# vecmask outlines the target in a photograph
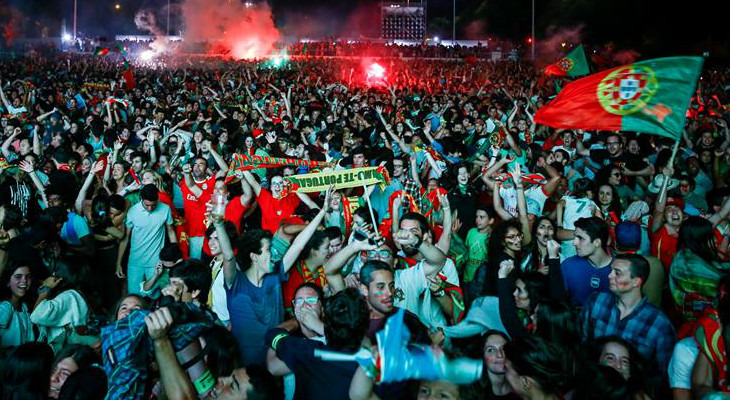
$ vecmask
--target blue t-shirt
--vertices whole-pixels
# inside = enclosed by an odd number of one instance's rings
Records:
[[[265,339],[266,332],[275,327],[283,321],[284,315],[281,282],[283,278],[281,274],[282,265],[280,261],[275,265],[274,273],[266,275],[263,280],[261,287],[256,286],[238,269],[230,287],[226,286],[227,303],[232,327],[232,332],[238,343],[240,353],[245,366],[256,365],[265,366],[267,350]]]
[[[561,270],[565,289],[568,294],[570,304],[575,307],[582,306],[586,299],[594,292],[609,292],[609,281],[608,277],[611,271],[610,263],[606,266],[601,268],[597,268],[585,258],[577,255],[566,259],[561,264]]]
[[[89,228],[85,218],[73,212],[69,212],[67,216],[67,220],[62,227],[60,233],[60,237],[68,244],[74,246],[81,246],[81,241],[80,239],[90,234]]]

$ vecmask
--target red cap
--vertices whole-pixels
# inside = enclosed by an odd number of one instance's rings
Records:
[[[675,206],[681,209],[682,210],[684,210],[685,204],[682,198],[678,197],[668,197],[666,203],[665,202],[665,207],[670,206]]]
[[[254,138],[258,138],[264,134],[264,131],[261,129],[254,129],[252,132],[252,134]]]

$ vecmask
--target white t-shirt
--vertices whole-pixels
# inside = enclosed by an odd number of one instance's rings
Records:
[[[230,317],[227,305],[227,298],[225,289],[223,268],[220,269],[214,278],[211,287],[211,295],[212,299],[211,310],[217,315],[218,319],[224,322],[230,321]]]
[[[395,272],[395,286],[403,292],[402,298],[396,298],[394,305],[399,308],[403,308],[415,314],[427,327],[432,328],[444,327],[448,325],[447,321],[436,298],[432,298],[429,288],[430,283],[427,279],[423,270],[423,264],[426,262],[422,260],[413,267]],[[445,264],[441,271],[447,278],[447,282],[454,285],[459,285],[459,280],[457,271],[452,259],[447,259]]]
[[[566,202],[563,212],[563,224],[562,228],[568,230],[575,230],[575,222],[581,218],[588,218],[592,216],[597,208],[597,206],[594,201],[586,198],[579,198],[577,199],[570,196],[565,196],[561,199]]]
[[[533,186],[525,189],[525,197],[528,213],[536,215],[542,215],[544,205],[548,197],[542,186]],[[508,188],[504,188],[500,186],[500,190],[499,194],[502,199],[504,208],[511,216],[516,217],[518,216],[517,203],[517,193],[515,187]]]
[[[675,389],[691,389],[691,379],[693,367],[699,353],[698,345],[693,337],[689,337],[681,340],[676,344],[671,358],[669,363],[668,370],[670,388]]]
[[[30,320],[30,314],[27,307],[23,302],[21,312],[15,311],[9,301],[0,302],[0,348],[15,347],[25,343],[34,341],[35,337],[32,324]]]

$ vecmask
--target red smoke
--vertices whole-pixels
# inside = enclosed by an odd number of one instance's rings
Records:
[[[188,42],[206,42],[210,44],[209,51],[218,54],[225,54],[235,59],[253,59],[266,57],[272,53],[276,42],[279,37],[279,32],[275,27],[271,11],[267,4],[263,3],[252,4],[238,1],[218,0],[186,0],[182,5],[182,16],[185,23],[184,40]]]

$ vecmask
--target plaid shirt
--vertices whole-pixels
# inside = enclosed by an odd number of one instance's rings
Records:
[[[148,336],[144,319],[152,311],[146,310],[135,310],[128,316],[112,324],[102,328],[102,346],[104,366],[108,381],[108,387],[107,400],[140,400],[146,397],[150,389],[148,379],[148,364],[154,360],[154,349],[151,340]],[[199,337],[201,333],[211,328],[214,324],[212,317],[206,312],[205,315],[210,319],[192,323],[178,323],[168,331],[168,336],[175,351],[182,349]],[[182,307],[187,307],[193,312],[201,312],[199,308],[191,303],[184,303]]]
[[[620,311],[617,304],[619,298],[612,293],[605,293],[595,292],[585,303],[581,313],[581,328],[584,341],[589,341],[601,337],[614,335],[623,338],[638,350],[640,354],[648,360],[652,360],[664,376],[671,358],[676,338],[674,328],[667,317],[644,297],[630,314],[622,319],[620,317]]]

